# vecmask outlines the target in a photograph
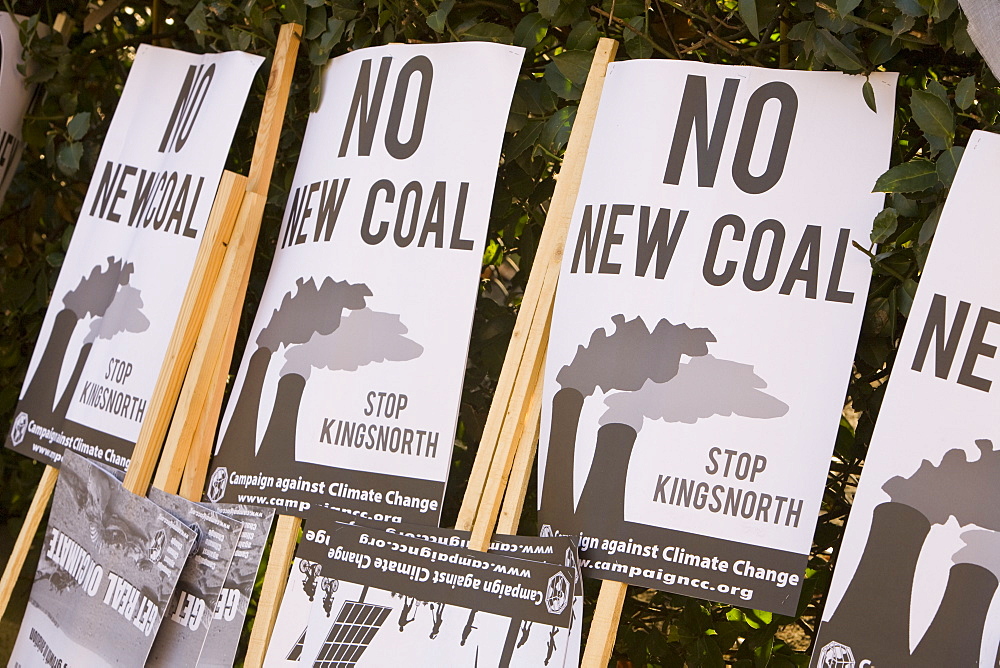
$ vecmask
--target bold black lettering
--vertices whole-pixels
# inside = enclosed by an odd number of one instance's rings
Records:
[[[607,205],[602,204],[599,208],[596,223],[596,228],[593,228],[593,205],[586,205],[584,210],[583,219],[578,236],[574,257],[571,268],[571,273],[576,273],[578,269],[581,253],[586,252],[584,273],[592,273],[597,257],[604,220]]]
[[[651,232],[649,228],[650,206],[641,206],[640,210],[636,265],[635,276],[645,276],[654,253],[656,254],[656,267],[654,275],[656,279],[663,279],[671,261],[688,215],[688,211],[679,211],[673,229],[670,228],[670,209],[659,209]]]
[[[998,347],[984,342],[985,334],[990,324],[1000,324],[1000,312],[984,307],[980,310],[957,380],[959,384],[985,392],[989,392],[992,384],[991,380],[974,375],[975,367],[978,357],[982,356],[994,359]]]
[[[819,275],[820,250],[822,227],[815,225],[807,225],[802,237],[793,257],[790,267],[779,290],[779,294],[790,295],[796,281],[805,281],[805,296],[810,299],[816,299],[817,295]]]
[[[849,291],[841,291],[839,287],[844,265],[850,237],[850,229],[842,228],[839,234],[836,252],[835,251],[834,262],[830,275],[830,279],[825,297],[826,301],[844,303],[848,304],[853,303],[854,293]]]
[[[935,374],[938,378],[947,379],[956,354],[960,338],[971,306],[968,302],[960,301],[958,306],[950,333],[946,333],[946,296],[935,294],[932,300],[911,367],[913,371],[921,372],[930,347],[931,339],[935,339]]]
[[[472,250],[474,247],[474,241],[461,238],[463,224],[469,186],[469,182],[461,182],[456,209],[449,248],[457,250]]]
[[[726,214],[717,220],[712,231],[703,268],[703,276],[710,285],[719,286],[727,284],[735,275],[738,263],[732,260],[727,261],[721,273],[716,273],[715,266],[724,230],[728,227],[733,227],[733,241],[743,241],[745,233],[745,224],[741,218],[734,214]]]
[[[752,234],[746,263],[744,267],[743,276],[744,283],[749,290],[756,291],[762,291],[769,287],[774,282],[785,236],[785,231],[781,223],[773,219],[767,219],[756,226]],[[765,232],[771,232],[772,239],[764,274],[759,280],[754,277],[754,272]]]
[[[733,164],[732,173],[734,181],[740,189],[749,194],[760,194],[771,189],[781,178],[787,157],[797,109],[797,97],[793,88],[786,83],[777,81],[767,83],[756,90],[749,99]],[[748,172],[764,106],[771,99],[777,100],[781,105],[766,169],[760,176],[753,176]]]
[[[99,182],[89,215],[94,216],[98,206],[100,204],[99,218],[104,218],[106,210],[112,199],[116,186],[119,181],[119,175],[121,171],[122,165],[115,166],[110,160],[106,165]]]
[[[371,232],[371,224],[378,193],[384,191],[386,203],[393,203],[395,195],[395,188],[389,180],[383,179],[375,183],[370,190],[362,222],[361,231],[362,239],[370,245],[376,245],[385,239],[390,223],[386,220],[381,221],[377,232]]]
[[[416,235],[419,215],[422,199],[422,185],[415,180],[405,185],[400,195],[393,236],[398,247],[406,247],[412,242]],[[404,221],[411,193],[414,197],[414,202],[407,232],[403,232]]]
[[[354,126],[357,118],[359,128],[358,139],[358,156],[370,156],[379,114],[392,59],[389,55],[381,59],[374,91],[369,100],[370,90],[370,81],[372,61],[368,58],[362,62],[338,156],[346,156]]]
[[[338,188],[339,180],[323,181],[319,212],[315,227],[314,242],[319,241],[322,232],[325,241],[329,241],[335,228],[344,199],[350,182],[350,178],[345,178],[342,187]]]
[[[385,146],[390,155],[398,159],[405,159],[413,155],[421,142],[426,118],[430,92],[433,76],[433,68],[430,60],[424,56],[416,56],[403,65],[398,76],[391,107],[385,139]],[[410,80],[415,73],[420,73],[420,85],[409,139],[405,143],[400,141],[399,134],[406,97],[409,87]]]
[[[609,261],[611,250],[613,246],[621,245],[625,235],[614,233],[618,216],[632,216],[634,209],[634,205],[614,204],[612,207],[605,238],[604,247],[598,271],[601,274],[620,274],[621,264],[615,263]]]
[[[696,153],[699,187],[713,187],[717,173],[726,136],[740,80],[726,78],[710,139],[708,133],[707,78],[690,74],[686,81],[664,177],[663,184],[678,185],[685,160],[693,127],[696,137]]]

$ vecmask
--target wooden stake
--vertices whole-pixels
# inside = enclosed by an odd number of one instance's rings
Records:
[[[2,618],[8,604],[34,538],[53,492],[58,475],[58,468],[46,465],[37,489],[17,538],[15,544],[0,581],[0,618]]]
[[[581,664],[581,668],[606,668],[613,650],[622,609],[628,585],[620,582],[604,580],[602,585]]]
[[[260,668],[263,664],[264,659],[277,616],[278,607],[283,596],[301,525],[301,518],[280,514],[277,524],[252,630],[245,664],[246,668]]]
[[[456,528],[474,531],[472,546],[485,549],[499,510],[500,497],[496,493],[496,481],[492,485],[492,492],[487,494],[487,481],[498,475],[505,483],[513,458],[513,448],[524,429],[522,424],[527,418],[525,401],[534,391],[533,384],[541,381],[541,332],[547,332],[566,236],[574,209],[608,65],[613,61],[618,43],[604,37],[597,47],[569,141],[537,252],[531,278],[526,289],[477,455],[460,512]],[[484,511],[486,516],[481,522],[478,515]],[[488,499],[488,507],[481,506]]]
[[[518,529],[536,452],[540,428],[540,418],[542,403],[542,384],[538,382],[530,399],[521,438],[517,445],[513,466],[507,486],[497,526],[497,534],[516,535]]]

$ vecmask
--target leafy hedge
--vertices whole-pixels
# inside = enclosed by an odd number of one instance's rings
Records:
[[[662,593],[630,589],[613,658],[622,666],[804,666],[830,580],[831,569],[897,346],[943,202],[971,130],[992,128],[1000,108],[1000,89],[970,40],[966,19],[954,0],[744,0],[542,0],[513,3],[497,0],[197,0],[126,1],[114,16],[89,35],[74,29],[66,46],[58,36],[30,38],[26,46],[40,67],[35,76],[45,95],[24,126],[28,145],[24,163],[0,212],[0,424],[9,425],[17,394],[104,135],[137,45],[144,43],[168,44],[191,51],[247,50],[270,57],[281,22],[303,23],[304,38],[248,298],[247,316],[254,311],[266,276],[308,114],[317,99],[321,68],[330,57],[372,44],[490,39],[528,48],[509,118],[496,191],[454,459],[443,522],[454,522],[538,239],[591,58],[599,36],[611,36],[622,43],[618,58],[677,58],[778,68],[831,69],[863,74],[879,69],[900,72],[892,166],[875,188],[887,192],[886,207],[874,220],[870,247],[857,249],[871,256],[873,282],[817,531],[798,617],[790,618]],[[0,532],[15,536],[41,467],[4,451],[0,455]],[[263,73],[255,83],[227,168],[246,173],[265,86]],[[15,0],[7,9],[51,24],[58,12],[67,12],[80,26],[88,11],[84,0]],[[535,519],[528,509],[521,530],[533,532]],[[597,592],[590,583],[588,615]],[[860,79],[857,94],[872,98]]]

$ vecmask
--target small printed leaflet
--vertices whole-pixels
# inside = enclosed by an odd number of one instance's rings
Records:
[[[384,666],[403,653],[412,666],[463,665],[530,666],[576,666],[579,660],[582,586],[574,543],[564,538],[534,538],[497,536],[488,554],[466,549],[467,532],[398,524],[385,531],[362,526],[332,523],[324,531],[307,528],[280,611],[292,608],[297,626],[284,624],[287,631],[278,636],[282,616],[272,638],[265,666],[313,665],[322,667],[343,665]]]
[[[6,446],[46,464],[57,466],[67,450],[123,470],[127,468],[180,311],[234,134],[249,88],[263,58],[239,52],[199,55],[143,45],[138,50],[103,145],[30,362]]]
[[[226,576],[224,587],[214,610],[213,620],[197,665],[204,668],[229,668],[234,663],[258,570],[274,517],[274,510],[271,508],[241,504],[205,504],[211,508],[243,523],[243,527],[234,556]]]
[[[192,666],[197,663],[215,618],[215,612],[223,595],[225,582],[238,545],[243,527],[243,523],[208,507],[151,487],[149,499],[194,530],[196,534],[196,544],[182,572],[177,586],[168,606],[166,619],[155,640],[146,665],[150,667]]]
[[[126,491],[116,477],[85,458],[67,452],[53,497],[51,514],[29,601],[12,654],[10,665],[143,666],[158,631],[165,622],[175,587],[195,542],[196,532],[149,500]]]
[[[222,422],[206,496],[211,500],[272,506],[282,513],[306,517],[321,504],[366,512],[381,519],[437,525],[451,458],[469,340],[501,144],[523,48],[478,42],[370,47],[333,59],[325,73],[320,107],[309,120],[268,280]]]
[[[868,107],[861,92],[866,78],[830,72],[803,72],[661,60],[634,60],[610,64],[564,253],[547,352],[539,459],[539,522],[544,533],[578,536],[584,575],[791,615],[796,610],[863,314],[871,272],[868,258],[851,244],[868,245],[872,218],[882,209],[884,196],[870,191],[888,163],[893,125],[895,74],[871,75],[878,113]]]
[[[987,224],[997,208],[996,184],[1000,176],[1000,136],[979,130],[971,136],[941,215],[900,344],[837,560],[812,659],[812,667],[877,668],[891,666],[918,668],[996,666],[1000,644],[1000,605],[996,596],[1000,574],[1000,401],[998,346],[1000,342],[1000,299],[995,288],[999,273],[992,252],[1000,241],[1000,228]]]

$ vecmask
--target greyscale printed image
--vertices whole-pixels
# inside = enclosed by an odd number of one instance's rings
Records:
[[[53,497],[51,515],[27,609],[11,657],[10,666],[65,665],[92,666],[136,666],[144,665],[182,570],[195,541],[195,532],[151,501],[126,491],[114,476],[72,452],[67,452]]]

